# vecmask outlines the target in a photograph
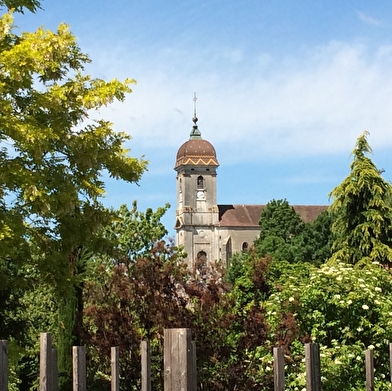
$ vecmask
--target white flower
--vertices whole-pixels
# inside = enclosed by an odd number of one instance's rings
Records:
[[[369,350],[373,350],[374,349],[374,345],[369,345],[368,348]]]
[[[295,300],[294,297],[290,297],[289,300],[291,302],[293,302]]]
[[[375,291],[378,292],[382,292],[382,289],[379,287],[375,287]]]
[[[368,310],[369,309],[368,305],[364,304],[363,303],[362,307],[364,310]]]

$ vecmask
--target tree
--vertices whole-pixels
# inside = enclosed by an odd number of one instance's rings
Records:
[[[314,221],[305,223],[300,234],[293,239],[292,244],[292,252],[294,255],[294,261],[300,261],[309,262],[321,264],[331,257],[331,248],[333,239],[333,235],[331,231],[332,224],[334,220],[334,215],[328,210],[324,210]]]
[[[268,202],[260,217],[260,227],[261,231],[259,237],[261,241],[270,236],[274,236],[282,238],[286,243],[299,234],[304,224],[299,215],[289,204],[287,200],[274,200],[274,199]]]
[[[109,246],[114,249],[114,256],[121,254],[125,263],[133,262],[138,258],[145,256],[149,256],[156,243],[161,240],[167,235],[167,231],[161,220],[162,216],[166,213],[170,206],[168,203],[163,207],[159,207],[155,212],[150,207],[144,212],[137,210],[137,200],[132,203],[132,209],[128,209],[127,205],[122,205],[115,213],[115,217],[110,224],[104,227],[102,237],[113,245]]]
[[[293,251],[294,249],[292,245],[293,240],[301,233],[304,227],[304,223],[299,216],[289,204],[287,200],[271,200],[266,206],[261,215],[260,222],[260,227],[261,231],[259,237],[255,241],[256,248],[260,256],[270,255],[277,259],[282,260],[294,261],[295,255]]]
[[[103,247],[98,234],[102,226],[113,220],[113,213],[102,206],[101,198],[105,191],[103,175],[131,182],[137,182],[146,168],[146,160],[130,157],[123,144],[130,138],[127,134],[114,132],[111,123],[102,119],[89,119],[91,112],[96,111],[116,100],[123,101],[126,95],[132,91],[130,86],[135,80],[129,79],[122,82],[116,79],[109,82],[83,74],[84,65],[90,62],[89,57],[81,51],[67,25],[61,24],[56,32],[40,28],[34,32],[25,32],[19,36],[13,33],[13,16],[11,10],[0,17],[0,265],[0,274],[8,261],[18,269],[26,262],[36,263],[42,276],[54,287],[62,316],[61,321],[65,332],[71,332],[72,340],[66,340],[64,351],[68,354],[69,346],[80,339],[75,322],[80,311],[78,298],[83,287],[83,276],[89,252]],[[24,7],[35,12],[40,2],[33,0],[6,0],[0,2],[0,6],[13,7],[22,12]],[[5,290],[15,282],[0,275],[6,282]]]
[[[25,8],[32,12],[35,12],[39,7],[40,9],[40,4],[41,2],[37,0],[0,0],[0,8],[4,6],[8,9],[8,10],[13,9],[17,12],[19,12],[23,13]]]
[[[133,80],[107,82],[82,74],[83,65],[91,60],[77,47],[75,38],[66,25],[60,25],[56,33],[39,28],[35,33],[25,33],[18,37],[12,33],[12,14],[7,13],[0,20],[0,48],[1,52],[0,95],[1,184],[1,231],[2,245],[12,243],[3,254],[9,254],[17,240],[32,236],[42,249],[52,245],[57,252],[70,254],[70,250],[85,242],[109,216],[98,200],[104,192],[103,174],[106,170],[112,177],[132,182],[138,181],[146,166],[146,161],[129,157],[122,144],[130,137],[124,133],[114,133],[109,122],[101,119],[88,123],[89,112],[109,103],[116,99],[123,100]]]
[[[336,213],[336,219],[332,226],[335,237],[333,244],[333,258],[353,264],[377,261],[383,264],[392,264],[392,185],[383,179],[379,170],[366,154],[372,152],[367,140],[369,134],[366,130],[357,140],[353,155],[350,174],[329,194],[333,201],[331,210]]]
[[[172,242],[165,239],[167,232],[160,220],[170,205],[160,208],[155,211],[149,208],[144,212],[138,211],[136,200],[130,210],[124,204],[116,213],[116,218],[107,226],[103,228],[102,237],[109,242],[111,251],[104,254],[97,254],[89,261],[88,276],[83,294],[84,300],[84,327],[85,341],[90,348],[88,371],[95,386],[105,383],[104,373],[110,371],[110,355],[110,346],[120,346],[120,363],[125,380],[123,389],[129,389],[140,376],[139,349],[141,339],[150,339],[154,354],[158,356],[165,327],[190,327],[190,317],[185,296],[186,272],[186,265],[181,262],[183,255]],[[159,377],[161,372],[161,364],[153,364],[153,377]],[[155,383],[155,389],[162,389]]]

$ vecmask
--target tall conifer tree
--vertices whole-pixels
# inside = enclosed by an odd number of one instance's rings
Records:
[[[353,264],[364,264],[375,261],[390,265],[392,261],[392,185],[382,178],[380,171],[367,155],[372,152],[367,140],[369,134],[366,130],[357,140],[353,155],[350,174],[329,194],[333,201],[331,208],[336,214],[336,220],[331,228],[336,236],[333,246],[333,258]]]

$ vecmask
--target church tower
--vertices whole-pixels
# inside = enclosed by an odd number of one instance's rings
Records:
[[[219,248],[219,213],[217,204],[216,177],[216,170],[219,165],[216,157],[216,153],[212,144],[202,138],[197,124],[198,120],[195,109],[193,121],[194,124],[189,139],[178,150],[174,169],[177,173],[177,187],[176,232],[177,245],[183,245],[187,252],[187,262],[190,270],[201,270],[210,263],[220,259]]]

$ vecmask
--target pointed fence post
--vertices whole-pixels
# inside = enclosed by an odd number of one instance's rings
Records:
[[[119,347],[112,347],[111,350],[111,391],[119,391]]]
[[[53,369],[52,354],[52,339],[50,333],[41,333],[40,336],[40,380],[39,391],[53,391],[53,372],[52,367]]]
[[[374,356],[373,351],[372,349],[368,349],[365,354],[365,358],[366,378],[366,391],[374,391]]]
[[[285,387],[284,370],[284,355],[283,348],[281,347],[274,347],[273,349],[274,363],[273,361],[274,371],[274,391],[284,391]]]
[[[73,346],[72,352],[73,354],[73,391],[86,391],[87,387],[86,382],[86,350],[85,346]]]
[[[142,340],[140,349],[141,351],[141,391],[151,391],[151,360],[150,341],[143,341]]]
[[[193,386],[197,383],[193,380],[194,372],[192,369],[192,358],[191,335],[191,329],[164,329],[164,391],[196,391]]]
[[[6,340],[0,340],[0,390],[8,391],[8,341]]]
[[[305,355],[306,377],[306,391],[321,391],[321,377],[320,362],[320,358],[319,345],[315,343],[306,343],[305,346]]]

